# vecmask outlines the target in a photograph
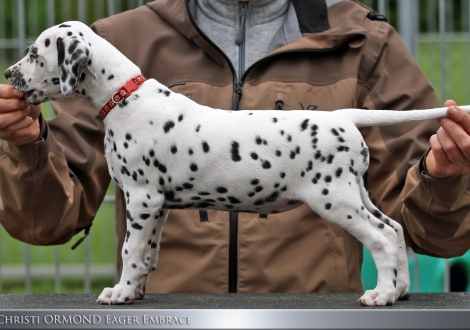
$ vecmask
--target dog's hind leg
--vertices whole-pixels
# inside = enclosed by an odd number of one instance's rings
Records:
[[[366,209],[362,202],[358,186],[359,181],[347,186],[339,184],[335,186],[331,185],[327,188],[322,188],[324,192],[321,194],[310,192],[309,199],[299,198],[305,202],[324,219],[340,226],[357,238],[371,253],[375,263],[378,273],[378,282],[376,288],[365,292],[359,300],[363,305],[372,306],[380,306],[393,304],[395,300],[397,263],[397,233],[390,227],[385,225],[379,220],[375,219],[371,213]]]
[[[135,299],[142,299],[144,289],[151,266],[152,258],[152,241],[155,235],[152,229],[159,228],[160,234],[162,229],[157,226],[163,227],[164,220],[158,222],[164,199],[163,195],[157,195],[153,200],[149,200],[138,188],[131,191],[126,191],[127,201],[127,231],[122,250],[123,267],[119,283],[112,288],[105,288],[99,297],[97,301],[103,304],[128,304],[133,303]]]
[[[140,281],[137,287],[135,295],[135,299],[139,300],[144,298],[146,289],[146,285],[150,276],[151,272],[156,269],[158,258],[161,237],[164,225],[166,221],[168,214],[168,210],[161,210],[159,214],[155,216],[157,221],[155,227],[152,231],[152,236],[147,242],[148,245],[150,245],[150,255],[145,256],[145,261],[148,265],[148,275],[144,276]]]
[[[361,198],[363,203],[367,210],[373,214],[375,218],[380,220],[387,225],[396,231],[397,235],[397,245],[398,249],[397,262],[397,268],[396,299],[399,300],[407,300],[410,296],[410,279],[405,240],[402,226],[399,223],[383,214],[380,210],[377,209],[373,203],[372,203],[362,182],[360,186],[361,190]]]

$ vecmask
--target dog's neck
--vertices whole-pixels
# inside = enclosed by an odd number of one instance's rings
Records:
[[[141,74],[141,70],[131,61],[113,46],[102,38],[94,38],[94,42],[91,42],[92,46],[90,54],[91,63],[85,71],[85,78],[75,89],[75,94],[85,95],[95,105],[98,110],[102,108],[112,97],[115,93],[131,79]]]

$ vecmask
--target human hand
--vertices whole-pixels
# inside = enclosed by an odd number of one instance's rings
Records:
[[[441,126],[435,134],[431,136],[430,141],[431,150],[426,157],[426,166],[429,174],[434,177],[441,178],[458,175],[464,175],[470,173],[470,115],[461,109],[457,107],[456,103],[452,100],[447,100],[443,106],[449,107],[447,111],[448,118],[441,118],[437,120]]]
[[[0,139],[3,140],[9,141],[16,144],[24,144],[32,142],[38,139],[40,132],[40,125],[38,119],[41,111],[41,107],[28,105],[22,98],[24,93],[15,89],[12,85],[0,84]]]

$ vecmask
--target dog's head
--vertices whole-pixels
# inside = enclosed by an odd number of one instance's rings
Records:
[[[62,98],[70,95],[86,77],[86,69],[92,64],[91,53],[91,44],[88,37],[92,31],[84,24],[80,22],[66,22],[45,30],[29,48],[28,54],[21,60],[6,70],[5,76],[12,85],[17,89],[25,92],[25,100],[30,104],[36,105],[49,100]]]

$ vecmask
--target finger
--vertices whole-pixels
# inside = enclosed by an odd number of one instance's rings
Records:
[[[446,100],[444,104],[444,107],[448,107],[457,106],[457,103],[453,100]]]
[[[13,98],[21,98],[24,96],[24,92],[22,92],[16,89],[11,85],[4,84],[0,84],[0,98],[6,99]]]
[[[436,133],[430,137],[430,143],[431,151],[428,156],[433,156],[427,158],[427,163],[426,161],[427,168],[430,174],[435,177],[440,177],[445,175],[444,169],[451,167],[452,165],[451,161],[448,159],[447,154],[444,150],[438,139]]]
[[[29,117],[31,116],[26,116],[18,122],[12,125],[7,128],[7,132],[10,131],[8,132],[14,133],[23,129],[30,127],[33,122],[33,118]]]
[[[467,160],[466,156],[454,138],[450,136],[449,132],[441,128],[437,132],[436,136],[439,142],[447,156],[450,162],[451,162],[457,166],[467,166],[470,160],[470,152],[467,156],[468,158]],[[457,135],[455,130],[451,132],[454,136]],[[458,131],[463,132],[461,128]],[[453,123],[456,127],[455,123]]]
[[[3,113],[0,113],[0,130],[4,130],[8,127],[14,125],[24,119],[30,113],[30,109],[29,107],[23,110],[12,111]]]
[[[20,110],[26,110],[29,106],[29,105],[25,100],[14,98],[4,99],[0,98],[0,114],[3,113]]]
[[[37,140],[39,136],[40,132],[40,126],[38,120],[34,120],[29,116],[25,118],[24,122],[19,125],[23,126],[27,126],[26,127],[13,132],[3,131],[5,137],[2,137],[2,132],[0,129],[0,139],[8,140],[15,144],[20,145],[30,143]]]
[[[452,120],[462,127],[465,131],[465,132],[470,133],[470,116],[467,112],[460,108],[455,106],[454,106],[447,108],[447,114],[448,118]],[[442,122],[447,122],[444,120],[439,120]]]
[[[469,118],[460,118],[460,122],[455,122],[457,121],[446,119],[448,120],[440,119],[439,122],[441,125],[441,127],[438,131],[438,136],[445,144],[442,145],[447,152],[447,150],[453,151],[453,144],[457,147],[459,151],[467,161],[470,161],[470,116],[465,113],[462,115]],[[457,111],[457,108],[449,108],[449,112],[454,112],[450,109]],[[461,116],[461,110],[457,116]],[[468,125],[468,130],[464,128]],[[450,148],[448,150],[447,146]]]

